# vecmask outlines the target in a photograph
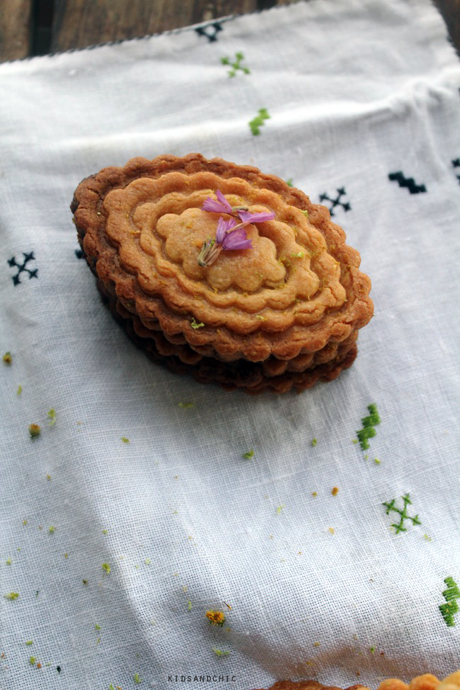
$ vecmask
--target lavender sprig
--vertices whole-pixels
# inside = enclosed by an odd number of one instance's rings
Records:
[[[251,213],[246,206],[238,206],[232,207],[220,190],[216,190],[217,201],[209,197],[203,202],[202,210],[215,213],[224,213],[232,217],[225,221],[221,216],[218,222],[215,239],[205,241],[198,257],[199,265],[205,267],[214,263],[222,250],[239,250],[252,248],[252,240],[248,238],[244,227],[249,224],[269,221],[274,219],[275,213]],[[241,222],[237,224],[234,218],[238,218]]]

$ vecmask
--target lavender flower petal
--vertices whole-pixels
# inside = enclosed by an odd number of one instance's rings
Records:
[[[225,197],[220,191],[221,190],[216,190],[216,195],[219,201],[225,208],[227,213],[231,214],[232,212],[232,208],[230,204]]]
[[[222,242],[222,246],[224,250],[234,250],[247,249],[252,248],[252,240],[247,237],[246,231],[244,228],[240,228],[240,229],[230,232],[224,236]]]
[[[231,217],[227,222],[221,217],[219,217],[216,233],[216,243],[223,244],[226,234],[230,230],[237,224],[235,220]]]
[[[220,213],[232,213],[232,207],[228,202],[223,194],[218,190],[216,190],[217,201],[209,197],[203,202],[202,210],[209,212]]]
[[[238,214],[241,220],[245,223],[257,223],[269,221],[275,219],[275,214],[266,212],[258,213],[252,213],[248,211],[243,211],[239,210]]]

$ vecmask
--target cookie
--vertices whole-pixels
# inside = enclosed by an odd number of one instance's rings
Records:
[[[441,681],[433,674],[424,674],[416,677],[407,684],[401,680],[392,678],[382,681],[379,685],[377,690],[459,690],[460,686],[460,672],[456,672]],[[313,680],[298,681],[280,680],[273,685],[267,690],[340,690],[334,686],[325,686]],[[368,686],[354,685],[345,690],[369,690]]]
[[[252,166],[239,166],[220,159],[206,160],[198,153],[179,158],[167,155],[151,160],[134,158],[122,168],[107,168],[83,181],[77,188],[71,208],[83,252],[104,293],[112,299],[112,310],[125,311],[137,336],[146,339],[143,349],[155,360],[173,357],[175,371],[192,366],[196,380],[212,380],[231,387],[227,373],[233,370],[218,363],[234,363],[234,371],[250,371],[252,385],[236,387],[281,390],[308,388],[313,380],[330,380],[343,362],[350,360],[341,344],[354,348],[358,330],[367,324],[373,314],[369,278],[359,271],[359,253],[345,244],[345,232],[331,221],[327,208],[312,204],[306,195],[272,175],[265,175]],[[216,375],[212,377],[197,373],[209,368],[214,359]]]

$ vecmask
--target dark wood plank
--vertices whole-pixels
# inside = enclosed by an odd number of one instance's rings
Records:
[[[437,6],[445,21],[451,38],[460,56],[460,0],[434,0],[435,5]]]
[[[0,0],[0,61],[12,60],[27,57],[30,53],[31,31],[32,0]]]
[[[54,52],[120,39],[132,38],[173,29],[230,14],[249,12],[257,9],[257,0],[96,0],[56,0],[52,47]]]

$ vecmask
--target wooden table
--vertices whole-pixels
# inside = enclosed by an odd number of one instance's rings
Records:
[[[34,55],[67,50],[105,42],[156,33],[232,14],[248,12],[273,6],[277,4],[287,4],[290,0],[0,0],[0,62]],[[460,54],[460,0],[435,0],[447,24],[451,38]]]

